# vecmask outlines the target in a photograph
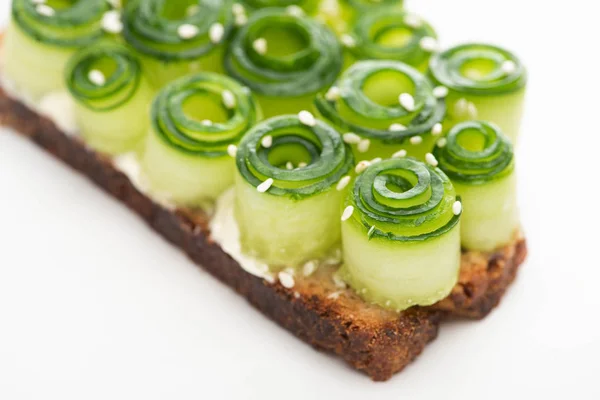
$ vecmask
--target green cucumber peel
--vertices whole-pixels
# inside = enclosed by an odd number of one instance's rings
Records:
[[[255,10],[265,8],[279,8],[293,6],[298,6],[307,13],[312,13],[316,8],[318,4],[318,0],[243,0],[243,4],[247,5],[251,10]]]

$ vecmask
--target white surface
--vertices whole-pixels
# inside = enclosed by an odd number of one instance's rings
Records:
[[[522,397],[600,399],[597,361],[600,355],[599,288],[600,277],[597,148],[599,144],[598,112],[599,100],[597,39],[600,35],[595,1],[574,0],[567,3],[512,0],[410,0],[407,5],[431,21],[441,35],[443,46],[469,40],[493,41],[517,51],[530,69],[527,109],[518,153],[522,219],[530,243],[530,257],[500,307],[484,321],[444,324],[439,336],[411,366],[388,382],[376,384],[333,357],[316,352],[254,311],[243,299],[199,269],[151,231],[131,213],[81,177],[19,137],[0,131],[0,399],[200,399],[204,398],[283,399],[453,399]],[[1,0],[1,18],[6,21],[9,0]]]

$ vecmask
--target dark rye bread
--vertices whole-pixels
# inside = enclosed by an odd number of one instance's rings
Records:
[[[526,255],[525,239],[519,237],[510,245],[492,254],[463,252],[460,280],[450,296],[434,306],[425,308],[415,307],[398,314],[365,303],[350,290],[339,288],[331,278],[331,269],[323,268],[308,278],[296,276],[294,288],[288,289],[277,283],[271,284],[246,272],[227,254],[211,240],[207,217],[201,213],[187,210],[168,210],[138,191],[125,175],[115,168],[110,158],[89,149],[78,139],[64,134],[48,119],[39,115],[20,102],[11,98],[0,88],[0,124],[12,128],[89,178],[140,216],[157,232],[187,253],[192,260],[245,297],[253,306],[285,328],[316,348],[336,353],[354,367],[365,372],[373,379],[379,381],[387,380],[419,355],[427,343],[435,338],[442,318],[450,316],[483,318],[497,305],[508,285],[513,281],[518,267]]]

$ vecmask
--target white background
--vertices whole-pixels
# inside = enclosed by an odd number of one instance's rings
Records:
[[[139,219],[84,179],[18,136],[0,130],[0,399],[198,399],[207,398],[266,399],[453,399],[503,399],[512,397],[599,399],[598,379],[600,351],[600,297],[599,170],[596,162],[599,142],[600,86],[598,79],[598,40],[600,32],[595,1],[451,0],[408,0],[408,7],[426,17],[437,28],[444,46],[468,40],[494,41],[518,52],[530,69],[527,106],[518,155],[522,219],[530,245],[530,255],[517,280],[499,307],[485,321],[443,324],[439,337],[410,367],[387,383],[373,383],[335,358],[315,351],[275,325],[149,230]],[[2,22],[6,21],[10,1],[0,0]]]

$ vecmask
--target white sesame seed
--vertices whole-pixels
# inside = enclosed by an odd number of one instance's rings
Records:
[[[286,168],[287,170],[291,170],[294,169],[293,163],[290,161],[289,160],[286,164]]]
[[[254,41],[252,45],[254,49],[258,54],[263,55],[267,53],[268,46],[267,42],[265,38],[259,38],[255,40]]]
[[[220,23],[214,23],[210,26],[209,31],[209,37],[211,42],[215,44],[220,42],[222,39],[225,33],[223,25]]]
[[[238,14],[234,16],[234,24],[237,26],[242,26],[246,24],[248,20],[248,17],[245,15],[247,14]]]
[[[447,96],[448,94],[448,89],[444,86],[438,86],[433,89],[433,93],[434,97],[439,98],[443,98]]]
[[[303,275],[305,276],[309,276],[313,274],[317,268],[317,263],[314,261],[309,261],[305,263],[303,267]]]
[[[371,165],[375,164],[382,161],[382,158],[381,157],[377,157],[373,159],[370,162]]]
[[[212,126],[213,124],[214,123],[210,120],[206,119],[201,121],[201,124],[205,126]]]
[[[437,136],[441,134],[443,130],[443,127],[441,123],[436,123],[432,128],[431,132],[433,136]]]
[[[394,123],[390,125],[389,130],[390,131],[394,132],[403,131],[407,129],[406,126],[403,125],[398,123]]]
[[[308,164],[305,162],[301,162],[298,164],[298,168],[303,168],[307,166]]]
[[[411,112],[415,110],[415,102],[414,98],[411,94],[407,93],[403,93],[399,95],[399,102],[402,107],[408,111]]]
[[[411,144],[416,145],[421,144],[423,140],[421,136],[412,136],[409,140]]]
[[[178,27],[177,32],[178,32],[178,36],[183,39],[189,39],[193,38],[199,34],[199,29],[197,26],[190,24],[183,24]]]
[[[366,160],[362,160],[364,161],[361,161],[356,165],[355,170],[356,173],[360,173],[364,171],[369,165],[370,167],[370,161]]]
[[[299,112],[298,117],[300,122],[305,125],[310,126],[312,127],[316,125],[316,121],[315,118],[311,112],[304,110]]]
[[[297,17],[301,17],[305,15],[304,10],[298,6],[296,5],[291,5],[287,7],[286,8],[286,12],[290,15]]]
[[[55,10],[51,7],[47,5],[42,3],[43,4],[38,4],[36,7],[36,12],[42,16],[51,17],[55,15]]]
[[[347,34],[345,34],[340,37],[341,44],[342,43],[345,47],[352,48],[356,46],[356,42],[354,38],[351,36]]]
[[[245,8],[242,4],[238,3],[234,3],[232,6],[232,12],[234,15],[245,14]]]
[[[282,271],[278,273],[278,277],[280,282],[284,287],[289,289],[293,287],[294,287],[295,283],[294,278],[289,272],[285,271]]]
[[[274,182],[275,181],[271,178],[269,178],[257,186],[257,191],[261,193],[268,191]]]
[[[106,82],[106,79],[104,75],[101,71],[95,69],[91,70],[90,70],[88,74],[88,78],[94,85],[99,86],[104,86]]]
[[[441,148],[445,147],[447,143],[447,139],[443,137],[439,139],[436,144],[439,148]]]
[[[334,101],[340,98],[340,90],[338,87],[334,86],[333,86],[326,92],[325,96],[326,100],[330,101]]]
[[[370,237],[371,237],[371,236],[375,230],[375,226],[373,226],[375,225],[371,226],[367,233],[367,236]]]
[[[389,300],[388,299],[385,303],[386,308],[387,307],[390,307],[391,305],[391,301]]]
[[[350,144],[357,144],[361,141],[361,137],[358,135],[354,133],[350,132],[343,134],[343,139],[345,143]]]
[[[456,201],[453,203],[452,210],[454,215],[458,215],[461,214],[462,210],[462,204],[460,201]]]
[[[436,39],[432,37],[427,36],[422,38],[419,43],[421,48],[426,51],[431,52],[437,51],[439,47]]]
[[[349,219],[352,215],[354,211],[354,207],[350,205],[345,208],[341,217],[341,221],[345,221]]]
[[[198,14],[198,13],[201,9],[199,5],[198,4],[194,4],[187,7],[186,12],[186,16],[192,16]],[[115,1],[119,1],[121,0],[117,0]]]
[[[261,145],[265,148],[269,148],[271,147],[273,142],[273,137],[270,135],[266,135],[268,136],[264,136],[261,140]]]
[[[232,144],[229,144],[227,148],[228,155],[232,157],[236,157],[237,151],[237,146]]]
[[[426,153],[425,158],[426,162],[434,167],[436,167],[438,166],[438,162],[434,155],[431,153]]]
[[[346,282],[339,276],[340,275],[336,273],[331,276],[336,287],[343,289],[344,289],[347,287]]]
[[[467,113],[469,117],[473,119],[477,118],[478,112],[478,111],[474,103],[470,102],[468,102],[467,107]]]
[[[366,288],[362,288],[360,291],[361,294],[365,294],[367,293],[367,289]]]
[[[357,146],[357,150],[361,153],[363,153],[367,152],[370,146],[370,140],[368,139],[361,139]]]
[[[341,191],[348,185],[351,179],[351,177],[349,176],[343,176],[338,182],[336,186],[336,190]]]
[[[507,74],[511,74],[515,72],[517,68],[517,66],[515,62],[511,60],[506,60],[501,64],[501,68],[504,73]]]
[[[403,149],[400,150],[396,152],[392,155],[392,158],[401,158],[406,157],[407,153],[407,151]]]
[[[331,292],[327,297],[327,299],[337,300],[342,293],[343,295],[343,292],[341,291]]]
[[[294,297],[297,299],[301,297],[300,293],[298,292],[294,292]]]
[[[229,109],[233,109],[236,105],[236,98],[233,93],[229,90],[223,90],[221,94],[222,96],[222,100],[225,107]]]
[[[102,26],[103,30],[109,33],[115,34],[119,34],[123,29],[123,24],[121,20],[121,15],[119,11],[115,10],[112,10],[105,13],[102,18]]]
[[[468,101],[464,98],[459,98],[461,99],[457,100],[454,106],[454,113],[459,117],[463,116],[467,113]]]
[[[413,14],[409,14],[404,17],[404,24],[410,27],[414,28],[418,28],[422,25],[422,21],[421,18]]]

